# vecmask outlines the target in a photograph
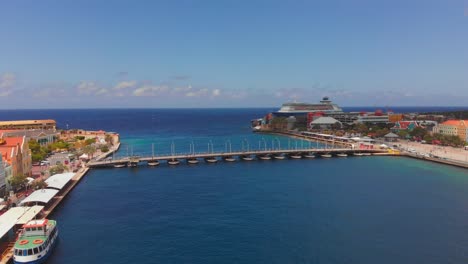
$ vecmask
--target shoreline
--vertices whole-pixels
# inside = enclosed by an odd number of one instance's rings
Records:
[[[50,215],[54,213],[55,209],[60,205],[62,201],[66,199],[68,195],[78,184],[85,175],[89,172],[90,168],[85,165],[79,169],[64,189],[59,192],[52,200],[49,205],[46,205],[40,214],[39,214],[41,218],[46,218]],[[7,253],[3,252],[2,258],[0,260],[0,264],[6,264],[13,263],[13,248]],[[120,140],[115,147],[114,145],[109,151],[98,156],[95,160],[101,160],[111,155],[115,152],[120,148]]]

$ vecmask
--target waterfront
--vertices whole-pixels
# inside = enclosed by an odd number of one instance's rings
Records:
[[[58,221],[61,240],[48,263],[325,263],[464,263],[466,254],[468,228],[467,224],[468,176],[467,170],[401,157],[350,157],[329,159],[245,162],[209,164],[173,167],[91,170],[49,217]],[[274,136],[252,134],[247,121],[265,109],[221,110],[200,110],[188,112],[180,110],[148,110],[101,110],[71,111],[51,110],[51,117],[64,124],[67,120],[77,128],[81,121],[86,129],[117,131],[121,134],[122,146],[118,155],[126,155],[126,146],[131,147],[135,154],[151,152],[151,142],[158,142],[158,153],[169,153],[173,140],[177,145],[177,152],[188,151],[190,142],[195,141],[201,150],[206,149],[207,141],[212,140],[216,149],[223,150],[226,140],[231,140],[234,148],[241,148],[245,139],[255,146],[264,137],[270,146]],[[284,148],[288,142],[287,138],[279,138]]]
[[[465,170],[412,159],[387,157],[298,160],[270,162],[205,164],[193,167],[183,166],[175,168],[167,167],[153,168],[94,170],[87,175],[52,216],[60,222],[61,242],[48,263],[314,263],[462,263],[466,260],[468,211],[466,205],[468,198],[468,176]]]

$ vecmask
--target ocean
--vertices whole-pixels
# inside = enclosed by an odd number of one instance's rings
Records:
[[[60,241],[47,264],[100,263],[357,263],[465,263],[468,256],[468,171],[463,169],[400,157],[349,157],[342,158],[303,160],[285,160],[188,165],[169,167],[164,164],[156,168],[143,166],[133,169],[95,169],[88,173],[50,217],[58,221]],[[47,118],[56,119],[60,127],[115,131],[121,135],[122,147],[117,155],[146,155],[151,152],[151,144],[155,145],[156,154],[169,153],[173,145],[176,153],[187,152],[192,141],[198,151],[206,151],[211,144],[215,150],[223,151],[230,142],[232,149],[270,147],[279,145],[292,148],[310,143],[283,138],[251,133],[249,126],[250,120],[275,109],[91,109],[87,110],[28,110],[0,111],[0,119],[24,119]]]

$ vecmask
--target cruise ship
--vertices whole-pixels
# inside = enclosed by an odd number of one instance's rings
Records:
[[[305,114],[309,113],[318,112],[322,112],[327,114],[332,113],[342,113],[343,111],[338,105],[333,103],[328,97],[324,97],[320,102],[316,104],[304,103],[299,103],[295,102],[283,104],[281,108],[277,112],[273,113],[277,116],[285,116]]]

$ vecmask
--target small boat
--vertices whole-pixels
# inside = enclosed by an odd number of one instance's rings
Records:
[[[321,157],[324,158],[330,158],[333,156],[330,154],[322,154]]]
[[[245,155],[247,156],[242,156],[241,159],[245,161],[252,161],[253,159],[254,158],[249,155]]]
[[[179,165],[180,163],[180,161],[176,159],[172,159],[170,160],[169,160],[166,162],[170,165]]]
[[[349,156],[345,153],[339,153],[335,155],[338,157],[345,157]]]
[[[198,164],[199,162],[199,160],[195,158],[189,158],[191,159],[187,159],[187,163],[190,164]]]
[[[360,153],[356,152],[352,154],[355,156],[363,156],[363,153]]]
[[[300,159],[303,157],[299,154],[291,154],[288,156],[292,159]]]
[[[158,160],[149,160],[147,163],[148,166],[158,166],[160,164]]]
[[[273,155],[273,158],[279,160],[284,160],[285,158],[285,156],[281,154],[280,154]]]
[[[130,162],[126,165],[129,167],[137,167],[137,163],[135,162]]]
[[[218,160],[214,157],[207,157],[209,158],[205,158],[205,162],[210,163],[216,163]]]
[[[304,158],[309,158],[310,159],[315,158],[315,155],[311,153],[308,153],[304,155]]]
[[[271,156],[267,155],[258,155],[258,157],[257,155],[258,159],[263,160],[271,160]]]
[[[226,156],[228,157],[224,157],[223,160],[227,162],[234,162],[237,160],[231,156]]]
[[[56,245],[58,237],[58,230],[56,220],[40,219],[41,220],[32,220],[25,224],[14,245],[14,254],[13,259],[15,264],[23,264],[44,263],[51,254],[53,247]]]
[[[126,164],[122,163],[118,163],[120,164],[116,164],[112,167],[117,168],[121,168],[126,167]]]

